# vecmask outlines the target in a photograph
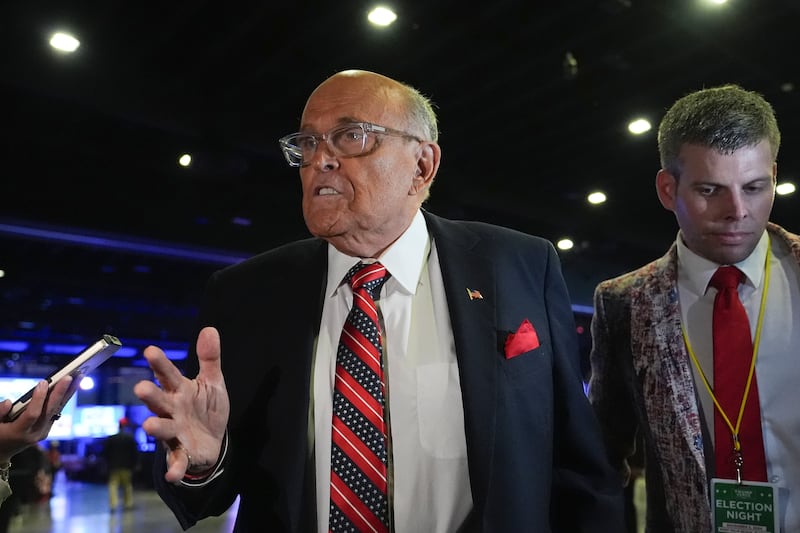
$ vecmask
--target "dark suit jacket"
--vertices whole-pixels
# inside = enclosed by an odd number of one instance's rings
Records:
[[[709,483],[713,475],[714,457],[710,443],[710,438],[696,394],[690,359],[682,336],[677,281],[677,252],[674,244],[665,255],[637,270],[599,284],[595,292],[594,302],[591,397],[593,405],[602,424],[612,464],[621,471],[626,471],[625,461],[633,452],[633,445],[638,431],[644,445],[647,498],[647,533],[672,533],[705,532],[711,530],[711,509],[709,499]],[[788,247],[800,264],[800,238],[772,223],[767,228],[774,241]]]
[[[623,532],[621,483],[606,460],[598,426],[582,389],[574,321],[557,254],[546,240],[482,223],[449,221],[425,212],[426,221],[438,251],[452,324],[462,389],[469,470],[474,507],[467,530],[494,532]],[[177,488],[164,482],[164,457],[161,451],[154,470],[159,493],[186,528],[205,516],[222,514],[240,494],[236,532],[312,531],[316,520],[313,453],[309,448],[309,408],[313,345],[319,329],[326,278],[326,241],[310,239],[282,246],[214,274],[208,284],[200,325],[215,325],[221,333],[222,364],[231,403],[229,456],[223,476],[204,489]],[[504,357],[503,342],[527,318],[535,325],[540,347],[509,360]],[[196,354],[189,354],[186,375],[197,375]],[[470,300],[466,288],[479,290],[484,298]]]

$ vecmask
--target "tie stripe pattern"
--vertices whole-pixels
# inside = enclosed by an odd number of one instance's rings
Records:
[[[348,273],[344,280],[353,288],[353,305],[348,315],[341,335],[337,352],[333,406],[331,467],[331,497],[329,530],[335,532],[388,531],[387,465],[386,426],[384,418],[384,388],[381,333],[375,301],[383,284],[390,275],[380,263],[364,264],[359,262]]]

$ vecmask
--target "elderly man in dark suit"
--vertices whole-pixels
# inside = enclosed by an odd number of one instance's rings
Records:
[[[305,222],[315,238],[288,244],[216,273],[208,283],[196,352],[190,355],[185,377],[153,346],[145,354],[162,388],[145,380],[134,391],[158,416],[145,421],[144,430],[168,445],[156,465],[159,492],[185,528],[206,516],[222,513],[240,496],[235,531],[428,531],[619,532],[623,527],[621,486],[606,460],[597,425],[581,385],[574,320],[557,256],[551,244],[539,238],[481,223],[448,221],[421,209],[440,164],[437,123],[430,102],[412,87],[370,71],[341,71],[323,82],[307,100],[299,132],[280,139],[288,164],[300,168]],[[370,278],[366,289],[355,279]]]

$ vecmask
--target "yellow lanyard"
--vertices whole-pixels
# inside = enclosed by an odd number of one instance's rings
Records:
[[[755,336],[753,343],[753,352],[747,381],[735,427],[733,425],[716,398],[705,374],[702,369],[689,341],[685,326],[681,325],[685,345],[714,404],[732,433],[734,442],[734,450],[739,452],[741,447],[738,437],[745,407],[749,394],[754,373],[762,329],[765,308],[770,279],[770,268],[771,246],[768,238],[765,266],[764,285],[761,300]]]

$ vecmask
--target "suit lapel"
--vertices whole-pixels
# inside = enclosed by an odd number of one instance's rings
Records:
[[[273,363],[264,381],[277,390],[270,403],[273,407],[267,415],[279,423],[269,422],[270,427],[281,427],[280,432],[273,435],[261,452],[260,462],[267,466],[267,470],[276,472],[280,486],[285,488],[287,513],[286,521],[291,531],[311,530],[316,519],[315,486],[315,469],[313,453],[309,453],[308,428],[311,377],[313,373],[313,350],[318,333],[327,278],[327,246],[325,242],[312,240],[312,244],[299,249],[288,258],[295,267],[277,283],[271,285],[270,302],[288,302],[292,319],[280,327],[281,342],[270,347],[273,352],[270,359]]]
[[[796,261],[800,264],[800,236],[789,232],[776,224],[772,223],[768,223],[767,230],[783,242],[790,250]]]
[[[690,360],[682,335],[680,309],[677,286],[677,260],[676,249],[674,245],[666,255],[653,263],[642,284],[631,296],[631,339],[634,369],[641,385],[647,419],[662,422],[649,427],[661,466],[665,486],[671,488],[665,493],[667,506],[673,516],[679,516],[687,509],[697,508],[706,500],[707,473],[703,445],[703,433]]]
[[[464,411],[469,470],[475,508],[481,509],[485,501],[495,437],[497,367],[493,358],[486,355],[497,352],[497,344],[495,272],[491,259],[475,251],[480,239],[466,229],[425,213],[427,223],[437,248],[451,321],[457,358]],[[480,291],[481,298],[470,298],[468,289]]]

